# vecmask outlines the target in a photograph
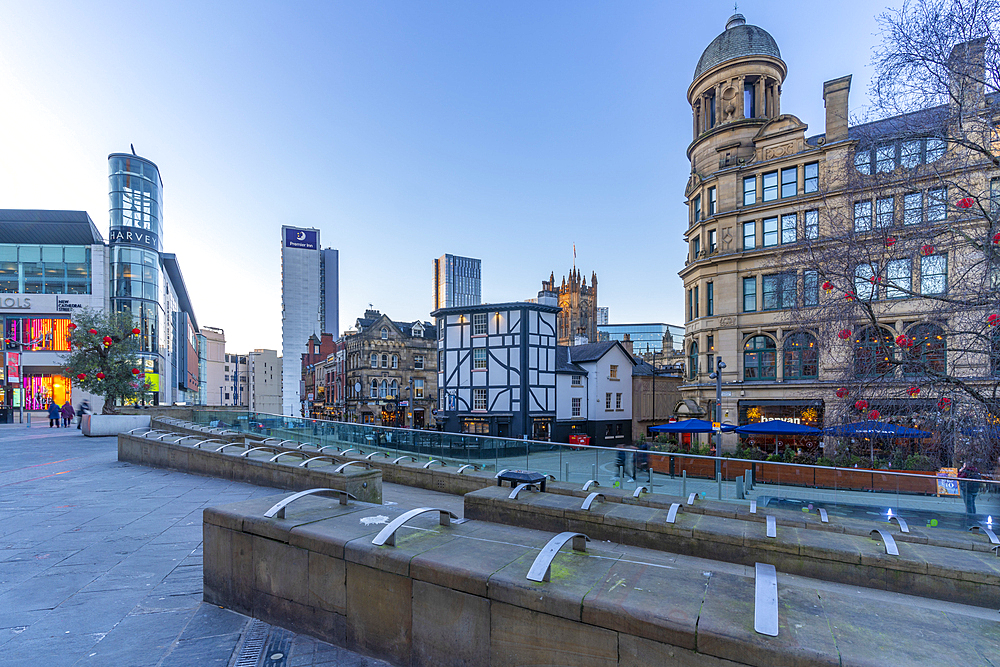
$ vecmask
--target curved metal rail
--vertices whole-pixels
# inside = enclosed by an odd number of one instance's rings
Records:
[[[349,461],[338,466],[332,471],[335,473],[342,473],[343,470],[349,466],[357,464],[362,465],[364,464],[364,461]]]
[[[297,466],[299,467],[308,468],[308,464],[315,461],[322,460],[330,461],[332,463],[337,463],[338,461],[333,457],[324,455],[320,455],[306,459]]]
[[[879,528],[870,531],[870,535],[874,535],[877,533],[881,538],[885,546],[886,553],[890,555],[899,555],[898,549],[894,539],[886,530]]]
[[[776,568],[772,565],[761,563],[755,563],[755,596],[754,629],[758,633],[770,636],[777,636],[779,628]]]
[[[274,445],[279,447],[284,445],[287,443],[293,443],[297,442],[297,441],[290,439],[284,439],[286,440],[282,440],[276,445]]]
[[[459,519],[457,515],[446,509],[427,507],[423,507],[410,510],[401,515],[388,524],[380,531],[372,541],[373,545],[380,546],[384,545],[395,546],[395,534],[397,530],[409,520],[421,514],[436,511],[440,513],[440,525],[445,526],[449,526],[452,518]]]
[[[750,508],[749,510],[751,514],[756,514],[757,512],[757,501],[755,500],[751,500],[750,503]]]
[[[437,463],[442,467],[447,467],[447,464],[445,462],[438,460],[432,459],[425,463],[421,468],[427,469],[433,464]]]
[[[479,468],[474,464],[464,464],[459,467],[456,474],[462,474],[465,470],[470,468],[474,471],[478,471]]]
[[[901,533],[908,533],[910,532],[907,524],[905,520],[898,516],[893,516],[889,518],[889,523],[895,520],[899,526]]]
[[[365,460],[369,460],[370,461],[372,457],[376,456],[377,454],[382,453],[386,459],[387,458],[389,457],[389,453],[374,451],[365,456]]]
[[[591,540],[585,534],[570,531],[560,533],[553,537],[543,548],[532,564],[527,575],[528,580],[539,582],[550,580],[551,564],[555,556],[563,545],[572,540],[572,547],[574,551],[586,552],[586,542]]]
[[[340,452],[341,454],[345,455],[350,452],[355,451],[361,451],[354,449],[356,448],[349,448]]]
[[[775,517],[771,515],[766,515],[766,536],[769,538],[776,538],[776,521]]]
[[[240,457],[247,458],[252,452],[266,450],[272,453],[276,453],[279,451],[273,446],[260,446],[248,449],[240,454]]]
[[[675,523],[676,519],[677,513],[680,507],[680,503],[672,503],[669,509],[667,517],[666,522],[671,524]]]
[[[294,450],[291,451],[283,451],[278,453],[267,461],[271,462],[275,462],[282,456],[290,455],[291,456],[297,456],[303,459],[309,458],[305,453]]]
[[[502,474],[506,473],[510,469],[505,469],[501,470],[495,474],[494,479],[498,479]]]
[[[137,427],[130,430],[125,433],[128,435],[132,435],[136,431],[140,430],[141,429],[145,429],[144,433],[153,431],[148,427],[143,426],[141,427]],[[144,434],[139,434],[142,435]]]
[[[829,523],[829,519],[828,514],[826,509],[822,508],[818,508],[818,510],[822,523]]]
[[[392,464],[399,465],[400,461],[401,461],[408,458],[413,461],[415,462],[417,460],[415,457],[408,455],[398,456],[394,461],[393,459]]]
[[[192,448],[196,448],[201,449],[203,444],[211,442],[217,443],[232,444],[236,443],[223,443],[225,442],[220,440],[214,439],[205,439],[207,440],[202,440],[192,445]]]
[[[318,448],[320,447],[314,443],[309,442],[305,442],[298,445],[295,449],[300,450],[307,446],[312,446]]]
[[[239,447],[246,448],[245,444],[239,443],[227,443],[214,450],[216,452],[223,452],[225,448],[230,447]]]
[[[597,492],[591,492],[585,499],[582,504],[580,509],[585,511],[589,511],[594,501],[599,498],[603,501],[605,498],[604,494]]]
[[[693,505],[697,497],[697,492],[692,492],[688,497],[687,501],[687,505]]]
[[[997,536],[993,530],[985,526],[976,525],[969,528],[970,532],[982,531],[989,539],[992,544],[996,545],[1000,545],[1000,540]]]
[[[527,488],[533,487],[537,486],[533,483],[521,483],[514,487],[508,496],[508,499],[517,499],[520,492]]]
[[[356,500],[355,496],[343,490],[327,488],[315,488],[302,491],[291,495],[283,499],[274,505],[263,514],[264,518],[277,518],[281,519],[285,518],[285,508],[292,502],[306,496],[323,493],[330,493],[337,494],[341,505],[348,505],[348,498]]]
[[[583,491],[587,491],[593,486],[600,486],[598,480],[593,479],[586,481],[582,488]]]
[[[638,486],[634,491],[632,497],[635,498],[639,498],[641,493],[644,492],[648,493],[649,491],[646,486]]]

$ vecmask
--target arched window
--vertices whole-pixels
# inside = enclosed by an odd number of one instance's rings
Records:
[[[908,375],[945,374],[946,370],[947,343],[944,331],[940,326],[928,323],[921,323],[911,328],[907,334],[914,344],[906,350],[904,372]]]
[[[690,347],[689,360],[688,375],[691,380],[695,379],[698,374],[698,346],[697,342],[692,342]]]
[[[398,384],[396,380],[392,380],[389,389],[389,393],[390,397],[394,398],[398,396]]]
[[[388,339],[388,330],[386,327],[382,327],[380,332],[381,334],[381,338],[384,340]]]
[[[383,379],[379,386],[379,398],[383,399],[387,397],[388,385],[388,381]]]
[[[894,372],[894,338],[890,331],[876,327],[865,327],[855,334],[853,341],[854,347],[854,372],[856,377],[874,377],[890,375]]]
[[[376,379],[372,379],[370,389],[370,398],[378,398],[378,382]]]
[[[803,331],[786,336],[783,347],[783,378],[787,380],[794,379],[814,378],[818,377],[818,353],[816,337]]]
[[[382,354],[381,357],[381,367],[383,368],[387,368],[388,366],[388,355],[386,354]]]
[[[398,368],[398,356],[396,355],[392,355],[391,360],[391,368],[396,369]]]
[[[774,340],[767,336],[760,335],[749,338],[745,343],[743,356],[744,368],[744,380],[750,381],[761,380],[772,380],[776,378],[776,346]]]
[[[372,368],[374,368],[378,367],[378,356],[376,353],[372,353],[370,360],[371,358],[370,364]]]

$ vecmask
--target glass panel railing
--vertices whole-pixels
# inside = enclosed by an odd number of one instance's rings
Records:
[[[580,486],[594,478],[603,489],[618,487],[632,492],[639,484],[659,493],[685,497],[694,491],[708,499],[741,502],[756,498],[760,512],[772,507],[814,513],[822,506],[832,516],[889,520],[889,516],[903,516],[911,527],[962,529],[979,523],[993,528],[1000,519],[1000,482],[984,476],[975,495],[975,514],[966,513],[966,486],[953,477],[939,477],[936,472],[898,471],[843,468],[629,449],[618,449],[424,430],[416,430],[266,414],[219,410],[195,412],[196,421],[261,435],[330,447],[329,453],[352,449],[359,454],[393,458],[409,455],[424,463],[433,459],[456,465],[470,463],[490,473],[505,469],[528,469],[552,476],[557,480]]]

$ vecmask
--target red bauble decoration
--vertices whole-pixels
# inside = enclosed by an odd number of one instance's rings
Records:
[[[848,392],[847,388],[842,387],[837,389],[835,393],[838,398],[843,398],[847,396],[849,392]]]
[[[993,314],[989,315],[987,319],[989,326],[994,327],[1000,325],[1000,314]]]
[[[822,285],[822,289],[828,294],[832,292],[834,285],[829,281],[825,281]]]
[[[97,330],[93,329],[89,329],[89,333],[92,334],[96,335],[98,333]]]
[[[67,327],[69,330],[73,330],[77,328],[77,325],[73,323],[69,323],[67,326]]]
[[[920,390],[919,388],[915,386],[910,386],[907,391],[908,395],[912,398],[917,396],[919,394]]]
[[[1000,244],[1000,232],[997,233],[993,235],[993,243],[996,244]]]
[[[925,256],[932,255],[935,251],[935,247],[932,245],[923,245],[921,248],[921,253]]]
[[[849,339],[853,333],[849,330],[845,329],[839,331],[838,336],[840,339],[845,340]]]
[[[132,330],[132,334],[134,335],[138,335],[141,333],[140,329],[136,328],[133,328]]]
[[[896,344],[901,347],[910,347],[913,345],[913,341],[905,335],[901,334],[902,335],[897,336],[895,340]]]
[[[82,373],[81,373],[76,376],[78,380],[82,380],[81,381],[85,379],[86,375]]]
[[[946,410],[950,407],[951,399],[946,397],[942,397],[937,403],[937,407],[942,410]]]
[[[106,377],[104,373],[102,372],[98,372],[96,375],[97,378],[102,380]]]
[[[141,373],[140,369],[136,368],[133,368],[131,372],[134,374],[132,375],[137,375]]]
[[[869,412],[868,418],[871,420],[878,420],[880,416],[881,416],[879,411],[877,410],[873,410]]]
[[[863,413],[868,407],[868,403],[865,399],[861,399],[855,402],[855,408]]]
[[[961,199],[956,202],[956,206],[961,209],[965,209],[970,208],[975,204],[974,199],[970,197],[966,197]]]
[[[845,293],[845,297],[848,301],[852,301],[856,300],[856,295],[853,291],[849,291]]]
[[[893,246],[896,242],[896,239],[893,237],[887,237],[885,241],[885,247],[889,248]]]

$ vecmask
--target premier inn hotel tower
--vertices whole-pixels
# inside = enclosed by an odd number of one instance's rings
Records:
[[[301,377],[301,355],[307,352],[307,341],[314,333],[318,338],[323,333],[339,334],[339,257],[336,249],[321,249],[319,229],[283,226],[281,231],[282,303],[282,412],[286,415],[302,415]]]

